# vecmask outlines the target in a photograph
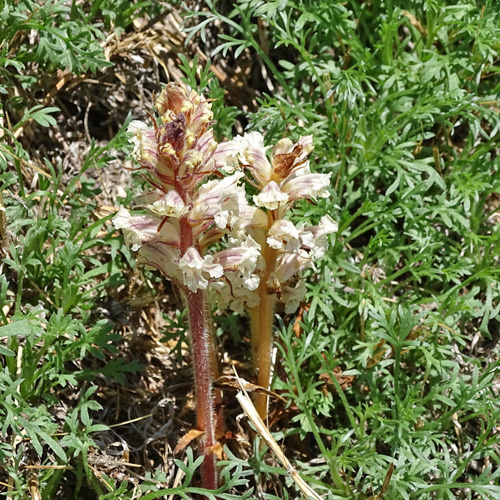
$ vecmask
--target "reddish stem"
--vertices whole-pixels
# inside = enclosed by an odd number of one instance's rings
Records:
[[[191,339],[194,362],[195,385],[198,429],[205,432],[202,438],[201,452],[205,457],[201,467],[202,479],[202,487],[209,489],[217,489],[217,474],[213,449],[215,442],[215,424],[214,401],[212,381],[213,369],[211,365],[211,333],[206,321],[207,306],[204,292],[200,290],[195,293],[188,291],[186,293],[192,340]]]
[[[189,317],[194,368],[195,391],[197,415],[197,428],[204,432],[201,444],[201,454],[205,457],[201,467],[202,487],[208,489],[217,489],[218,482],[215,457],[213,450],[215,443],[215,418],[213,380],[217,373],[215,354],[211,330],[208,321],[208,307],[204,291],[192,292],[186,289],[185,294]],[[180,221],[181,243],[181,253],[183,254],[194,244],[193,231],[186,217],[182,217]]]

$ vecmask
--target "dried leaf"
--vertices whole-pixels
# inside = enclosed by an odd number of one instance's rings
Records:
[[[427,34],[426,30],[413,14],[407,11],[403,11],[403,15],[408,18],[410,22],[422,35],[427,36]]]
[[[247,382],[239,378],[236,373],[236,378],[240,383],[240,390],[236,396],[245,413],[269,447],[275,454],[283,466],[287,470],[294,481],[305,496],[317,500],[323,500],[300,476],[297,471],[292,465],[287,458],[280,447],[272,436],[268,428],[263,422],[244,387]]]
[[[355,378],[353,375],[343,375],[343,371],[338,365],[333,371],[333,375],[339,384],[342,390],[344,390],[351,386]],[[335,385],[330,374],[330,373],[325,372],[319,375],[319,379],[325,382],[327,386],[335,391],[336,390]]]
[[[387,351],[384,347],[385,343],[385,339],[380,340],[375,347],[374,351],[374,355],[368,360],[367,364],[367,368],[371,368],[375,366],[381,359],[386,352]]]
[[[174,450],[174,455],[178,454],[181,451],[187,446],[191,443],[191,441],[197,438],[203,434],[204,432],[197,429],[192,429],[181,438],[176,446]]]
[[[220,377],[214,381],[214,387],[221,389],[233,389],[240,390],[241,386],[238,382],[237,378],[233,376],[227,376],[225,375]],[[279,395],[260,386],[249,382],[242,379],[240,379],[244,389],[248,392],[252,392],[263,393],[275,399],[285,402],[285,399]]]

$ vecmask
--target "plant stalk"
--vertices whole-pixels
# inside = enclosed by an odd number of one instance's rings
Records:
[[[201,442],[200,454],[204,455],[204,460],[201,466],[202,487],[206,489],[217,489],[218,483],[215,456],[213,449],[215,442],[215,427],[216,423],[214,401],[213,380],[217,373],[217,369],[214,345],[209,320],[209,310],[205,292],[201,289],[194,293],[185,288],[185,299],[188,311],[191,336],[191,345],[193,357],[196,406],[197,412],[197,429],[204,432]],[[184,217],[180,219],[181,241],[181,251],[183,255],[194,242],[193,233],[188,220]]]
[[[258,385],[266,389],[270,388],[272,357],[273,324],[274,312],[275,296],[268,293],[267,288],[264,281],[264,286],[261,287],[260,294],[260,302],[258,308],[258,332],[257,355],[257,362],[256,367],[258,372],[257,377]],[[268,411],[268,396],[264,393],[256,393],[255,406],[261,418],[265,421]]]
[[[215,421],[214,394],[212,381],[213,369],[213,361],[211,332],[207,322],[207,306],[205,294],[201,289],[196,292],[186,291],[186,299],[190,324],[191,338],[194,366],[195,391],[197,414],[197,426],[199,430],[204,432],[201,444],[201,452],[204,456],[204,460],[201,466],[202,487],[208,489],[218,489],[217,473],[213,448],[215,444]]]
[[[251,310],[252,334],[252,347],[255,371],[257,372],[257,381],[260,386],[266,389],[270,388],[271,369],[272,361],[272,341],[273,331],[274,309],[276,298],[275,294],[269,292],[267,282],[270,275],[274,270],[276,265],[277,251],[268,246],[266,241],[262,246],[262,254],[265,261],[266,267],[259,286],[259,306]],[[264,422],[267,417],[268,407],[268,396],[263,393],[257,393],[255,399],[255,406],[260,416]],[[273,212],[268,212],[269,226],[270,228],[275,220]]]

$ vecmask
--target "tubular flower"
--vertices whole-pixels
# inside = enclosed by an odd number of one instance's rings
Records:
[[[247,168],[259,187],[260,193],[253,198],[256,205],[271,210],[280,209],[281,216],[288,211],[297,199],[308,199],[325,198],[329,196],[327,188],[330,183],[330,174],[318,174],[310,172],[308,156],[313,149],[312,136],[302,137],[296,144],[287,138],[280,140],[272,150],[270,161],[266,156],[266,149],[262,135],[256,132],[251,132],[219,146],[214,155],[217,165],[229,171],[239,168]]]
[[[132,215],[122,207],[114,219],[115,227],[123,229],[127,241],[138,254],[140,262],[156,268],[181,287],[192,292],[207,288],[209,282],[220,279],[224,268],[219,264],[212,264],[212,256],[202,256],[209,244],[217,241],[239,224],[239,214],[244,212],[247,206],[244,188],[238,183],[244,172],[236,172],[221,179],[205,181],[217,167],[214,155],[217,146],[210,126],[213,116],[210,104],[194,91],[169,83],[156,99],[155,106],[157,112],[155,122],[151,128],[141,121],[132,121],[128,129],[132,133],[133,155],[151,188],[136,196],[136,202],[146,209],[146,215]]]
[[[302,137],[295,143],[286,138],[279,141],[272,149],[268,160],[263,137],[254,131],[219,146],[214,154],[215,163],[222,169],[232,173],[245,168],[253,179],[251,183],[259,192],[252,197],[256,208],[243,210],[239,227],[233,229],[233,238],[242,240],[248,233],[259,247],[262,265],[254,270],[259,280],[244,280],[240,269],[234,276],[228,277],[228,283],[217,283],[212,286],[221,305],[227,305],[236,311],[249,310],[252,328],[252,351],[258,384],[267,389],[271,379],[274,306],[277,300],[284,303],[286,313],[293,313],[299,306],[306,292],[305,284],[298,280],[297,274],[304,269],[314,267],[314,261],[324,255],[328,244],[327,235],[337,231],[336,223],[328,216],[322,218],[318,226],[295,225],[288,215],[297,199],[312,200],[329,197],[330,174],[317,174],[310,171],[308,157],[313,148],[312,136]],[[259,393],[256,397],[256,407],[261,418],[266,419],[268,403],[267,395]]]
[[[217,147],[211,126],[213,116],[210,103],[194,91],[169,83],[155,101],[155,114],[153,128],[139,121],[132,121],[128,129],[132,133],[133,155],[150,188],[138,196],[136,202],[147,212],[142,215],[132,215],[122,207],[114,219],[115,226],[123,231],[127,242],[138,255],[139,262],[157,269],[180,288],[188,311],[194,364],[198,429],[202,431],[201,452],[204,456],[201,467],[202,487],[216,490],[218,482],[214,451],[219,422],[220,391],[213,387],[213,380],[219,377],[208,311],[206,290],[211,283],[224,288],[229,281],[236,290],[258,289],[260,278],[254,273],[261,257],[255,242],[239,241],[229,249],[213,254],[208,252],[210,244],[242,231],[239,215],[248,212],[244,187],[238,184],[244,172],[236,172],[216,180],[208,179],[218,167],[214,154]]]
[[[213,157],[218,167],[229,172],[237,172],[245,169],[250,173],[259,192],[252,197],[256,207],[248,207],[240,213],[240,223],[233,227],[233,237],[242,240],[249,234],[260,246],[261,258],[267,265],[255,270],[260,279],[260,290],[250,290],[247,286],[244,298],[251,309],[250,304],[259,304],[259,298],[264,292],[273,294],[286,305],[286,312],[293,312],[298,306],[305,289],[300,283],[294,288],[289,285],[301,270],[312,267],[315,260],[324,256],[328,245],[328,235],[337,231],[337,224],[328,216],[323,217],[317,226],[294,225],[292,221],[284,218],[296,201],[301,199],[310,200],[329,197],[330,174],[317,174],[310,171],[308,156],[313,149],[312,136],[302,137],[295,143],[286,138],[282,139],[272,149],[268,160],[263,136],[255,131],[218,146]],[[222,302],[231,304],[228,294],[228,287],[224,285],[217,285],[219,298]],[[241,299],[234,290],[233,295],[240,309]],[[267,291],[261,288],[267,286]]]

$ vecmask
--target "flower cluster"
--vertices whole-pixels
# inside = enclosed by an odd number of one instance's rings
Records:
[[[149,187],[135,199],[145,213],[133,215],[122,207],[114,218],[115,227],[123,229],[127,243],[137,252],[139,262],[158,269],[178,286],[183,293],[189,316],[195,376],[198,427],[203,433],[201,452],[205,456],[202,466],[202,482],[206,488],[217,488],[217,478],[213,450],[216,440],[216,405],[221,402],[221,393],[212,386],[218,373],[205,290],[210,289],[222,307],[228,306],[239,313],[249,309],[252,325],[252,351],[259,385],[267,389],[270,385],[272,333],[275,301],[283,302],[287,313],[294,313],[305,295],[305,284],[296,278],[301,270],[314,266],[314,261],[326,254],[328,235],[338,229],[330,216],[324,216],[316,226],[292,223],[290,211],[297,200],[314,200],[329,196],[330,175],[310,173],[308,157],[313,148],[311,136],[301,138],[296,144],[285,138],[276,144],[268,158],[262,135],[253,132],[218,145],[213,137],[211,104],[194,91],[169,83],[156,100],[152,127],[134,120],[128,129],[133,132],[134,158]],[[267,395],[258,393],[255,405],[263,419],[267,412]],[[252,205],[247,202],[244,178],[257,189]],[[221,250],[213,252],[213,244],[218,242]]]
[[[301,199],[313,200],[330,196],[327,189],[330,183],[330,175],[310,173],[308,156],[313,148],[311,136],[303,137],[295,144],[287,138],[280,140],[272,150],[268,160],[263,136],[255,131],[218,146],[214,156],[218,167],[231,173],[247,169],[253,179],[252,183],[260,192],[253,196],[254,207],[248,206],[241,212],[239,226],[235,227],[233,243],[237,246],[243,245],[257,247],[266,266],[255,268],[256,277],[247,280],[246,285],[240,290],[241,277],[228,277],[228,281],[214,285],[219,302],[241,312],[245,308],[251,309],[259,305],[262,286],[266,287],[265,293],[275,293],[278,299],[285,304],[285,311],[292,314],[297,308],[306,292],[304,282],[293,283],[298,272],[312,266],[316,260],[324,256],[328,244],[327,235],[337,231],[337,224],[326,214],[317,226],[295,225],[287,218],[294,203]],[[262,284],[259,293],[259,280]]]
[[[244,187],[239,182],[244,173],[235,172],[221,179],[205,181],[218,168],[214,155],[217,145],[210,127],[212,118],[211,104],[195,92],[171,83],[161,93],[154,103],[157,113],[153,127],[149,128],[144,122],[132,121],[128,130],[134,133],[132,140],[134,147],[133,154],[151,189],[137,196],[136,202],[146,209],[147,215],[132,215],[122,206],[113,221],[116,227],[124,230],[126,240],[137,253],[139,262],[156,268],[183,289],[194,293],[207,288],[209,283],[221,279],[226,271],[231,274],[242,265],[246,274],[252,273],[258,264],[259,252],[243,243],[214,255],[206,254],[208,245],[233,232],[239,224],[240,214],[245,213],[247,205]]]
[[[132,215],[122,207],[113,221],[115,226],[124,230],[127,241],[138,254],[139,262],[156,268],[182,288],[194,292],[210,288],[221,306],[228,306],[239,312],[258,307],[263,286],[285,304],[286,311],[290,313],[296,310],[305,293],[305,284],[296,281],[297,273],[311,266],[325,254],[328,243],[327,236],[337,230],[337,225],[327,214],[317,226],[295,225],[287,218],[295,202],[301,199],[313,200],[328,197],[329,175],[311,173],[308,157],[313,148],[312,136],[302,137],[296,144],[286,138],[279,141],[268,158],[263,136],[255,131],[238,137],[233,140],[217,145],[210,126],[212,118],[211,104],[195,92],[169,83],[155,101],[156,115],[154,126],[149,128],[144,122],[132,121],[128,130],[133,132],[134,156],[151,188],[137,197],[136,202],[146,209],[147,215]],[[242,180],[247,170],[258,193],[253,198],[254,205],[248,204]],[[207,253],[209,245],[226,237],[227,248],[214,254]],[[216,172],[226,174],[222,178],[206,180]]]

